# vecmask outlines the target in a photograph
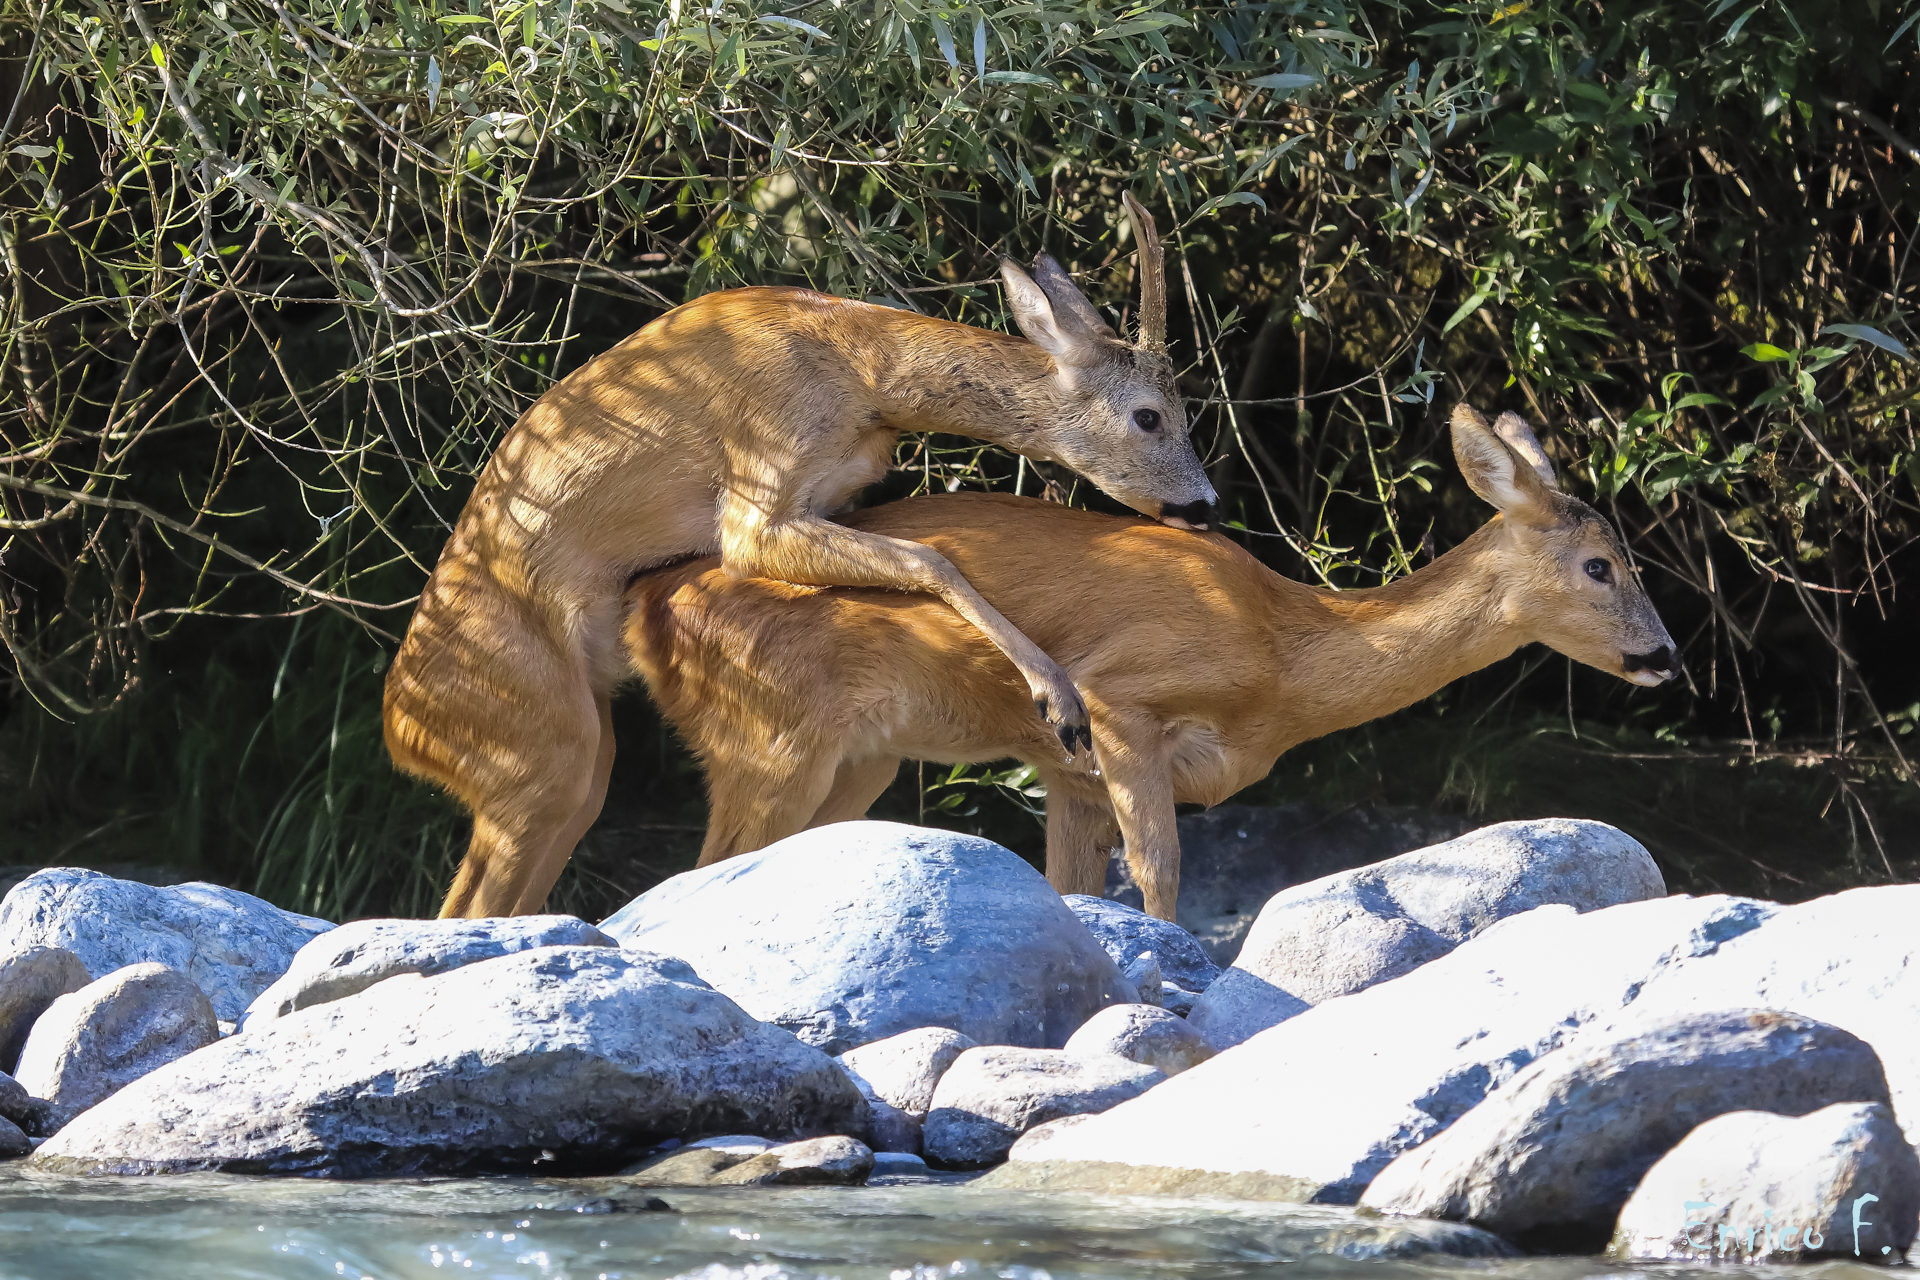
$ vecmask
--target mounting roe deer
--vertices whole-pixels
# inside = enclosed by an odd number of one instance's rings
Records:
[[[706,295],[666,314],[554,386],[510,429],[487,464],[425,589],[385,684],[384,736],[395,763],[448,789],[474,813],[472,842],[440,912],[443,917],[536,912],[603,802],[614,753],[608,697],[628,672],[620,650],[621,594],[637,572],[716,550],[726,573],[798,583],[866,586],[929,593],[1007,661],[1023,682],[1022,712],[1064,757],[1090,742],[1085,704],[1062,668],[982,597],[938,550],[873,529],[837,525],[829,517],[885,472],[897,438],[906,430],[958,433],[1066,464],[1127,505],[1182,528],[1205,528],[1216,497],[1193,450],[1165,341],[1163,253],[1144,208],[1125,197],[1140,257],[1140,345],[1123,343],[1050,256],[1039,255],[1032,278],[1008,261],[1001,269],[1012,313],[1027,340],[908,312],[789,288],[748,288]]]
[[[1116,824],[1149,913],[1171,920],[1179,886],[1175,803],[1215,804],[1268,774],[1279,755],[1295,744],[1399,709],[1533,641],[1640,685],[1659,685],[1678,671],[1673,645],[1607,520],[1557,487],[1546,455],[1523,420],[1508,413],[1493,428],[1467,405],[1452,416],[1453,449],[1469,486],[1500,513],[1462,544],[1409,576],[1379,588],[1334,592],[1286,580],[1222,535],[1204,537],[1004,494],[951,494],[905,501],[854,514],[856,527],[936,547],[1012,621],[1064,664],[1089,703],[1098,773],[1068,760],[1028,712],[1020,683],[1002,655],[937,601],[872,591],[824,591],[732,578],[703,561],[641,577],[628,592],[627,646],[637,672],[708,770],[711,812],[701,865],[753,850],[811,826],[861,817],[894,776],[901,758],[970,763],[1015,757],[1034,767],[1047,787],[1047,875],[1059,892],[1101,894]]]

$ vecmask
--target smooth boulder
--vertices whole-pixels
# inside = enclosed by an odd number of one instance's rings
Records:
[[[1462,819],[1412,807],[1360,806],[1329,810],[1309,803],[1272,806],[1225,804],[1177,819],[1182,866],[1174,918],[1219,966],[1231,965],[1263,904],[1284,889],[1451,839],[1467,829]],[[1144,901],[1120,850],[1109,861],[1104,896],[1138,910]]]
[[[868,1110],[857,1089],[833,1061],[781,1029],[757,1022],[677,959],[607,947],[566,947],[527,951],[475,963],[437,976],[386,982],[351,999],[323,1004],[220,1042],[143,1078],[71,1122],[31,1158],[35,1166],[63,1172],[135,1173],[201,1170],[334,1176],[608,1171],[665,1139],[745,1132],[785,1138],[865,1131]]]
[[[1160,920],[1132,906],[1090,895],[1068,894],[1062,898],[1139,990],[1145,1003],[1162,1004],[1184,1014],[1220,974],[1220,969],[1190,932],[1173,922]],[[1143,974],[1135,975],[1143,955],[1152,957],[1162,986],[1150,991]]]
[[[1003,1161],[1014,1142],[1033,1127],[1067,1116],[1101,1112],[1142,1094],[1167,1078],[1159,1070],[1113,1056],[1079,1057],[1062,1051],[988,1045],[964,1052],[940,1079],[923,1131],[923,1153],[930,1166],[952,1169],[984,1168]]]
[[[1751,1110],[1726,1113],[1696,1128],[1649,1170],[1619,1215],[1608,1253],[1617,1260],[1765,1263],[1793,1262],[1816,1256],[1854,1257],[1867,1262],[1894,1263],[1912,1246],[1920,1213],[1920,1159],[1886,1106],[1879,1103],[1841,1103],[1796,1118]]]
[[[1706,1120],[1731,1111],[1762,1111],[1798,1116],[1837,1103],[1888,1102],[1883,1066],[1869,1045],[1850,1033],[1802,1016],[1758,1010],[1729,1010],[1641,1020],[1591,1034],[1534,1062],[1438,1136],[1400,1156],[1371,1183],[1360,1204],[1386,1213],[1467,1221],[1531,1248],[1580,1253],[1603,1246],[1622,1207],[1652,1165]]]
[[[971,1039],[942,1027],[926,1027],[896,1035],[852,1049],[836,1059],[865,1094],[874,1112],[872,1143],[876,1151],[918,1154],[921,1148],[921,1131],[939,1079],[961,1053],[976,1046]]]
[[[158,887],[117,879],[84,869],[57,868],[39,871],[17,884],[0,903],[0,949],[19,951],[35,946],[61,947],[77,956],[94,979],[136,963],[159,963],[185,974],[210,998],[220,1020],[237,1020],[251,1001],[287,969],[296,953],[315,936],[335,927],[329,922],[284,911],[250,894],[205,883]]]
[[[59,997],[84,987],[91,979],[84,964],[72,952],[60,947],[33,945],[0,956],[0,1072],[12,1072],[34,1022]]]
[[[1056,1048],[1101,1007],[1131,1000],[1134,994],[1108,955],[1041,875],[1010,850],[976,837],[891,823],[862,821],[836,824],[801,833],[761,850],[673,877],[631,903],[599,926],[623,945],[679,956],[756,1018],[787,1028],[804,1041],[834,1054],[927,1025],[950,1028],[978,1042]]]
[[[1158,1070],[1170,1077],[1216,1056],[1213,1046],[1181,1017],[1165,1009],[1137,1004],[1113,1007],[1096,1014],[1069,1039],[1063,1051],[1080,1056],[1114,1055]]]
[[[1194,1004],[1191,1020],[1217,1047],[1228,1047],[1328,1000],[1357,992],[1436,960],[1497,921],[1552,903],[1586,911],[1664,896],[1664,880],[1644,847],[1615,827],[1583,820],[1545,819],[1496,824],[1441,844],[1287,889],[1264,905],[1235,962]]]
[[[643,1187],[864,1185],[875,1168],[875,1152],[859,1141],[841,1134],[755,1148],[745,1144],[696,1144],[653,1157],[623,1172],[622,1177],[634,1185]]]
[[[1795,1013],[1848,1030],[1874,1048],[1885,1069],[1896,1114],[1910,1129],[1920,1110],[1920,885],[1861,888],[1789,907],[1721,896],[1665,898],[1584,913],[1552,905],[1497,923],[1448,955],[1396,980],[1320,1005],[1059,1136],[1044,1160],[1010,1163],[992,1176],[995,1185],[1107,1191],[1126,1189],[1351,1204],[1398,1155],[1437,1135],[1535,1059],[1617,1021],[1630,1006],[1637,1017],[1748,1007]]]
[[[9,1074],[0,1071],[0,1120],[25,1135],[41,1133],[50,1115],[50,1105],[43,1100],[33,1097]],[[7,1127],[0,1127],[0,1137],[5,1137]],[[23,1149],[10,1154],[25,1154],[27,1150]]]
[[[159,963],[140,963],[123,968],[57,999],[36,1022],[23,1049],[14,1077],[28,1093],[49,1103],[55,1124],[98,1104],[135,1081],[219,1039],[219,1030],[212,1002],[188,977]]]
[[[288,970],[252,1002],[239,1022],[240,1031],[315,1005],[348,997],[400,973],[429,976],[502,955],[549,946],[613,946],[618,944],[592,926],[572,916],[535,915],[493,919],[367,919],[344,924],[309,942],[294,957]]]

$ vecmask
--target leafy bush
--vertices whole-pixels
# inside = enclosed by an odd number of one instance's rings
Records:
[[[978,323],[999,324],[995,255],[1046,248],[1126,309],[1125,242],[1116,202],[1123,187],[1162,210],[1178,275],[1175,353],[1187,362],[1199,438],[1243,537],[1285,571],[1341,586],[1378,581],[1417,564],[1482,518],[1444,464],[1443,413],[1457,397],[1527,412],[1550,449],[1617,516],[1689,655],[1689,687],[1627,704],[1624,691],[1581,684],[1582,716],[1615,723],[1657,706],[1669,748],[1809,764],[1876,864],[1894,873],[1868,799],[1885,786],[1913,785],[1906,745],[1920,704],[1896,589],[1911,574],[1920,483],[1909,242],[1920,150],[1910,142],[1917,26],[1910,5],[1786,0],[1290,0],[1181,6],[991,0],[1,0],[0,632],[17,723],[8,731],[76,755],[102,752],[178,684],[178,699],[269,679],[275,662],[308,661],[287,620],[324,611],[362,627],[368,646],[391,644],[490,446],[555,378],[666,307],[709,288],[792,281]],[[256,785],[288,798],[194,853],[224,861],[313,868],[281,882],[301,902],[354,910],[320,776],[291,763]],[[959,440],[908,441],[892,489],[1032,483],[1027,467]],[[338,699],[366,796],[393,787],[376,746],[374,679]],[[244,631],[246,658],[224,676],[207,656]],[[1516,701],[1552,706],[1559,682],[1534,677]],[[1099,501],[1043,467],[1037,478],[1062,496]],[[57,728],[110,712],[116,732]]]

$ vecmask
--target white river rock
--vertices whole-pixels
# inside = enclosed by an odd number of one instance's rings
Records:
[[[221,1041],[142,1078],[70,1123],[31,1157],[33,1165],[58,1171],[130,1173],[203,1170],[336,1176],[607,1171],[666,1139],[742,1132],[782,1138],[865,1132],[869,1112],[857,1089],[834,1062],[781,1029],[756,1022],[677,959],[605,947],[565,947],[527,951],[475,963],[433,977],[395,980]]]

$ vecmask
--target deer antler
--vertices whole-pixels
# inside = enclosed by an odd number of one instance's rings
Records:
[[[1164,252],[1152,217],[1143,205],[1129,193],[1123,193],[1123,205],[1139,255],[1137,273],[1139,280],[1140,303],[1139,340],[1141,346],[1151,351],[1164,351],[1166,344],[1166,297]]]

